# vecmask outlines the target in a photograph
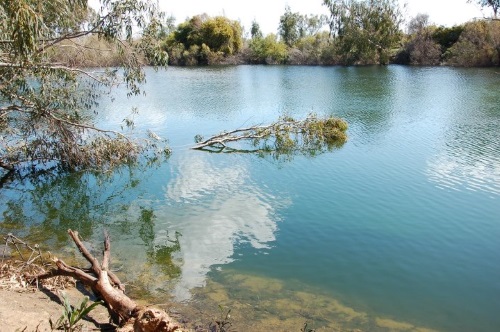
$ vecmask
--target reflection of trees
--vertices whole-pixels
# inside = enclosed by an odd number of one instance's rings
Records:
[[[4,203],[5,207],[2,212],[4,221],[0,225],[1,229],[7,229],[11,232],[16,232],[20,236],[43,242],[50,242],[54,245],[61,246],[69,242],[65,231],[69,228],[78,230],[84,238],[90,237],[96,224],[101,223],[105,210],[110,205],[106,202],[113,199],[113,194],[108,197],[103,196],[106,186],[98,185],[98,181],[107,183],[111,180],[104,177],[99,178],[89,173],[74,173],[67,175],[49,176],[35,180],[26,180],[11,189],[4,187],[3,192],[13,196]],[[116,191],[114,194],[119,195]],[[121,190],[125,190],[127,186]]]
[[[131,221],[127,219],[126,212],[135,202],[139,201],[142,194],[140,183],[154,172],[155,168],[126,167],[109,174],[95,174],[87,172],[41,177],[10,183],[2,192],[0,199],[0,234],[12,233],[32,243],[38,243],[60,256],[69,242],[66,229],[76,229],[85,241],[92,241],[93,235],[97,235],[95,243],[101,243],[102,234],[98,231],[104,228],[111,229],[112,241],[119,241],[123,234],[131,234],[144,242],[144,252],[150,263],[157,265],[164,274],[174,277],[180,273],[179,269],[172,260],[172,254],[180,249],[178,232],[172,237],[167,237],[163,243],[155,242],[154,214],[151,208],[141,206],[138,219]]]
[[[455,96],[447,107],[444,119],[447,130],[444,133],[442,140],[444,144],[440,147],[437,155],[428,162],[428,172],[429,178],[440,186],[449,187],[456,189],[459,187],[491,193],[500,194],[500,133],[498,129],[500,125],[500,116],[498,109],[500,98],[497,87],[498,75],[491,71],[480,71],[472,75],[470,71],[460,70],[447,83],[449,87],[444,93]]]
[[[156,217],[152,209],[140,207],[139,226],[139,235],[146,247],[146,253],[149,263],[159,266],[162,272],[172,278],[178,277],[181,272],[180,267],[173,261],[173,253],[180,251],[179,232],[175,232],[174,238],[172,241],[167,231],[166,238],[163,243],[155,243],[155,239],[154,220]]]
[[[372,67],[359,67],[354,68],[339,68],[341,74],[334,89],[334,95],[350,97],[336,101],[336,108],[343,110],[342,116],[348,119],[351,127],[359,127],[363,132],[362,136],[369,140],[387,131],[390,125],[394,104],[393,96],[395,83],[394,76],[396,75],[393,70],[388,68]]]

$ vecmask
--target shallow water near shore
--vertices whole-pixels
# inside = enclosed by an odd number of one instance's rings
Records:
[[[232,329],[240,331],[300,331],[304,326],[317,331],[387,331],[385,330],[431,332],[433,330],[384,317],[384,318],[356,310],[343,304],[336,299],[308,286],[295,281],[286,283],[276,279],[242,274],[237,271],[224,271],[208,281],[205,287],[193,290],[193,300],[189,306],[175,306],[174,312],[181,313],[194,326],[206,327],[207,323],[216,320],[230,322]]]
[[[132,106],[137,106],[136,133],[149,129],[168,140],[174,154],[166,161],[147,167],[125,167],[104,176],[80,173],[32,182],[28,180],[8,183],[0,190],[0,234],[11,232],[77,263],[82,261],[65,232],[69,228],[76,229],[93,252],[100,253],[103,230],[109,231],[112,241],[112,264],[134,297],[156,303],[165,303],[186,315],[188,321],[203,325],[220,314],[218,305],[230,311],[238,330],[269,330],[299,331],[307,321],[309,327],[327,331],[491,331],[500,328],[500,149],[500,75],[493,69],[478,69],[383,67],[339,68],[268,66],[243,66],[207,68],[171,68],[158,72],[148,69],[147,96],[128,100],[124,91],[116,91],[113,102],[102,100],[96,125],[116,129]],[[206,136],[248,125],[268,123],[284,114],[303,119],[310,112],[341,117],[349,123],[348,142],[338,149],[313,156],[298,155],[283,159],[245,154],[216,154],[190,150],[196,134]]]

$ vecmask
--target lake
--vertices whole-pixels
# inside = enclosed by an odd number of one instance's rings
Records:
[[[11,232],[71,261],[82,262],[65,231],[69,228],[78,230],[90,248],[98,252],[106,228],[112,239],[112,263],[133,297],[159,304],[168,303],[169,308],[184,315],[190,323],[207,327],[207,322],[231,309],[232,326],[241,331],[283,330],[300,331],[304,324],[319,331],[345,330],[380,331],[500,331],[500,74],[497,69],[417,68],[396,66],[372,67],[237,66],[229,67],[147,69],[146,96],[128,99],[124,90],[113,92],[113,101],[102,99],[96,125],[105,128],[119,129],[132,107],[138,107],[133,134],[151,130],[168,140],[173,153],[168,160],[153,165],[120,169],[104,177],[82,172],[32,183],[28,180],[7,183],[0,193],[0,234]],[[282,115],[304,118],[310,113],[339,116],[349,123],[348,140],[341,148],[314,156],[297,155],[284,159],[248,154],[220,154],[191,150],[197,133],[206,137],[223,131],[273,121]]]

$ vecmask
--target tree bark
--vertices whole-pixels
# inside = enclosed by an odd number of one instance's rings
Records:
[[[181,331],[178,323],[171,319],[167,313],[160,309],[154,308],[145,308],[138,306],[136,302],[128,297],[125,293],[125,288],[116,275],[110,271],[108,267],[110,259],[110,240],[108,234],[105,234],[103,257],[101,266],[98,261],[87,249],[81,241],[76,231],[68,230],[68,233],[75,243],[80,252],[91,265],[90,270],[77,267],[70,266],[58,258],[54,258],[55,268],[47,272],[36,275],[25,275],[26,279],[33,281],[39,279],[45,279],[60,275],[70,276],[90,287],[95,294],[105,302],[112,316],[119,317],[117,322],[121,327],[118,331],[125,332],[153,332],[160,331],[164,332]]]

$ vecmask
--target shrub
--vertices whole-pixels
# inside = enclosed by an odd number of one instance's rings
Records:
[[[500,65],[500,21],[492,20],[490,21],[483,20],[466,23],[464,30],[461,34],[459,39],[449,50],[449,64],[459,66],[473,67],[474,66],[496,66]]]
[[[459,38],[464,29],[464,25],[454,26],[449,28],[441,26],[434,29],[432,33],[432,38],[435,42],[439,44],[443,53],[445,52],[458,41]]]
[[[263,38],[258,38],[254,39],[249,43],[250,53],[248,61],[251,63],[260,64],[284,64],[288,57],[288,53],[286,45],[282,42],[278,42],[275,34],[270,34]]]
[[[441,48],[439,44],[434,41],[431,37],[429,33],[424,32],[416,35],[413,39],[411,39],[407,46],[407,50],[409,57],[409,63],[412,65],[437,65],[440,63],[441,53]]]
[[[204,14],[195,16],[179,25],[176,30],[171,33],[162,44],[162,49],[166,50],[170,59],[169,63],[176,65],[199,65],[216,64],[224,62],[225,57],[228,57],[240,52],[243,44],[242,35],[242,29],[239,22],[230,20],[222,16],[212,18]]]

